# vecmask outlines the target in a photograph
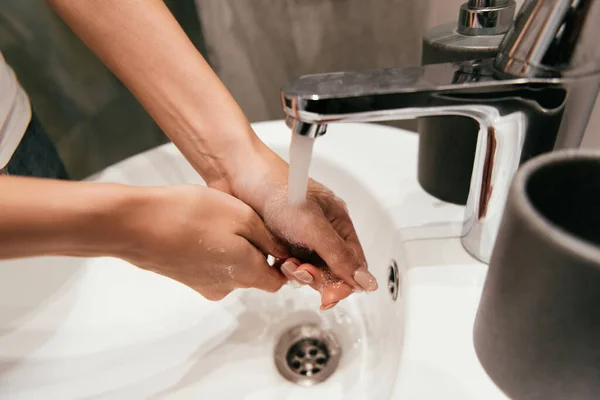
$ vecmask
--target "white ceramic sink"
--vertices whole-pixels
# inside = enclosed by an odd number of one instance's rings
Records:
[[[311,174],[346,200],[371,268],[382,288],[374,294],[356,294],[331,311],[318,312],[319,295],[308,288],[297,289],[286,287],[276,295],[251,290],[237,291],[220,303],[210,303],[184,286],[113,259],[38,258],[0,263],[0,399],[64,399],[87,398],[118,399],[158,398],[179,399],[370,399],[505,399],[487,377],[475,357],[471,336],[472,324],[487,267],[468,257],[458,242],[463,208],[438,201],[421,190],[416,180],[416,134],[372,124],[331,125],[328,134],[317,140]],[[334,332],[342,346],[342,359],[336,373],[325,382],[307,389],[288,382],[278,374],[273,361],[273,349],[278,338],[288,327],[307,322],[316,323]],[[119,163],[90,179],[137,185],[166,185],[203,182],[173,146],[166,145]],[[255,124],[255,130],[266,143],[286,158],[290,134],[281,121]],[[395,260],[400,270],[401,293],[395,302],[387,289],[390,261]]]

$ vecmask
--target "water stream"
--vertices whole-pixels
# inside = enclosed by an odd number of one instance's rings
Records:
[[[289,151],[289,163],[288,194],[288,202],[291,204],[301,204],[306,198],[307,185],[308,185],[309,170],[312,158],[314,139],[293,133]]]

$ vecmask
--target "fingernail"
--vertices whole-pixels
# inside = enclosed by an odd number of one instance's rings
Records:
[[[314,279],[312,275],[308,272],[304,270],[295,271],[292,275],[299,281],[306,284],[310,284]]]
[[[365,268],[361,268],[356,270],[354,274],[354,279],[364,290],[369,291],[373,291],[377,289],[378,285],[376,280],[374,276]]]
[[[328,310],[336,306],[339,302],[336,302],[332,303],[326,306],[325,307],[321,306],[321,310],[324,311]]]
[[[293,275],[297,268],[297,267],[294,263],[290,261],[287,261],[283,263],[281,267],[284,271],[291,275]]]
[[[281,271],[281,272],[287,279],[291,281],[292,280],[294,280],[294,277],[292,275],[282,268]]]

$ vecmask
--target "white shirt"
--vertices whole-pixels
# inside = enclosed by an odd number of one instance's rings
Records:
[[[6,166],[21,140],[31,120],[31,109],[28,97],[19,84],[13,71],[6,63],[0,52],[0,169]]]

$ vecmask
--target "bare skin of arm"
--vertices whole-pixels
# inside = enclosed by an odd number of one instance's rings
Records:
[[[132,187],[123,185],[71,182],[2,176],[0,182],[0,259],[53,255],[81,256],[85,257],[110,256],[126,260],[142,268],[171,278],[188,286],[210,300],[220,300],[235,289],[253,287],[272,292],[277,291],[287,280],[278,270],[269,266],[264,254],[285,258],[288,252],[273,236],[256,213],[240,200],[214,189],[190,185],[150,188]]]
[[[259,140],[238,105],[200,54],[194,47],[161,0],[47,0],[80,37],[127,86],[149,112],[164,131],[210,186],[233,195],[253,208],[277,236],[292,244],[315,251],[333,274],[324,269],[305,264],[299,267],[313,275],[312,286],[322,291],[322,306],[327,307],[346,297],[354,290],[374,290],[378,287],[375,278],[368,272],[365,257],[343,202],[317,182],[311,181],[306,203],[298,208],[285,203],[288,165]]]

